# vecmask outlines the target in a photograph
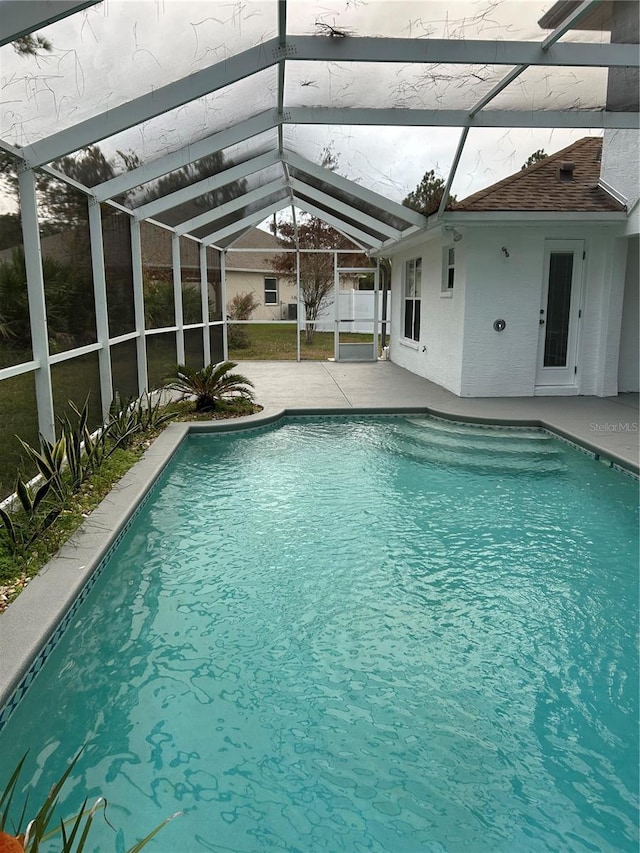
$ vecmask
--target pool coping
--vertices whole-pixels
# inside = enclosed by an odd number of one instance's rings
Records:
[[[90,579],[97,577],[96,571],[123,535],[168,464],[189,434],[227,432],[267,427],[286,417],[305,416],[337,416],[422,414],[459,422],[507,427],[526,427],[542,429],[624,472],[638,476],[638,466],[569,431],[539,418],[495,418],[456,414],[425,405],[417,407],[399,406],[377,407],[266,408],[258,414],[220,421],[170,423],[145,452],[141,459],[127,472],[61,549],[40,571],[0,617],[0,730],[57,642],[57,637],[82,601]]]

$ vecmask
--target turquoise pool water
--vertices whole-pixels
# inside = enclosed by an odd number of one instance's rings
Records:
[[[255,432],[189,437],[109,561],[98,583],[0,735],[2,777],[29,746],[27,777],[41,798],[81,744],[88,743],[63,806],[76,809],[85,797],[107,796],[111,823],[123,829],[127,845],[177,809],[185,813],[164,829],[149,851],[332,851],[396,853],[531,851],[634,851],[638,850],[638,483],[543,433],[469,427],[413,418],[298,418]],[[117,850],[116,833],[99,823],[94,850]]]

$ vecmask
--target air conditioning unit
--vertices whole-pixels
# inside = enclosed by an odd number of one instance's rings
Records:
[[[298,307],[297,303],[289,303],[287,306],[287,319],[291,321],[297,320],[298,314]]]

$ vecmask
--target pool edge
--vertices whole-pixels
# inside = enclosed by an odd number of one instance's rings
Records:
[[[267,427],[289,416],[323,416],[424,414],[453,421],[510,427],[530,427],[544,429],[561,439],[636,476],[640,473],[637,465],[543,419],[519,418],[493,418],[455,413],[428,406],[351,407],[351,406],[314,408],[266,408],[258,414],[220,421],[171,423],[161,434],[133,467],[123,477],[61,549],[39,572],[20,595],[0,617],[0,643],[3,665],[0,675],[0,729],[23,694],[13,697],[60,625],[76,602],[82,591],[142,505],[163,471],[189,434],[226,432]],[[22,693],[29,687],[25,683]]]

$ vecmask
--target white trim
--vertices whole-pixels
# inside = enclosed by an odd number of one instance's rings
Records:
[[[403,337],[398,338],[397,343],[402,346],[419,352],[420,344],[412,339],[408,339],[403,336]]]
[[[598,181],[598,186],[611,196],[617,201],[623,205],[628,212],[628,199],[600,177]]]
[[[0,381],[35,371],[35,370],[41,366],[39,361],[31,360],[31,361],[18,364],[0,369]]]
[[[135,331],[127,333],[109,339],[109,346],[115,345],[129,341],[139,337],[140,335],[139,331]]]
[[[101,351],[104,347],[99,343],[95,343],[54,354],[49,356],[49,364],[53,365],[85,355]]]
[[[627,214],[623,211],[583,212],[577,211],[530,211],[514,210],[512,211],[452,211],[446,213],[443,222],[452,225],[462,225],[471,223],[480,225],[495,222],[520,226],[524,223],[552,223],[556,222],[564,224],[577,222],[594,224],[613,225],[627,221]]]

